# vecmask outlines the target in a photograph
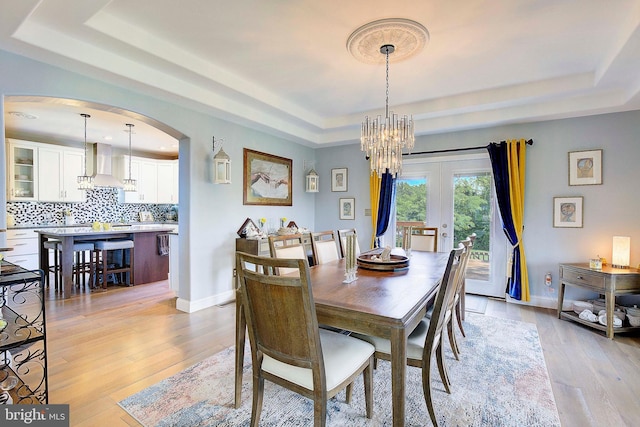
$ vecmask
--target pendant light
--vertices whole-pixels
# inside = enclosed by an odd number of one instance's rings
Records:
[[[128,175],[128,179],[123,179],[123,190],[126,192],[135,192],[137,185],[136,180],[131,178],[131,147],[132,129],[135,125],[128,123],[126,125],[129,129],[128,128],[129,138],[129,156]]]
[[[78,184],[78,189],[82,190],[86,190],[93,189],[94,187],[93,177],[88,175],[87,174],[87,159],[88,155],[87,146],[87,119],[92,117],[88,114],[81,113],[83,114],[79,114],[84,118],[84,170],[82,176],[78,176],[77,180]]]

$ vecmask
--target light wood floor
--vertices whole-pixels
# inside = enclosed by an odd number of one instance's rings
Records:
[[[50,403],[69,403],[72,426],[135,426],[140,425],[116,404],[120,400],[184,369],[234,343],[235,304],[214,307],[190,314],[175,310],[175,301],[165,281],[128,288],[110,287],[106,293],[80,294],[67,300],[47,300],[46,309],[48,340]],[[554,311],[510,304],[497,300],[489,300],[485,315],[531,322],[537,325],[561,421],[563,426],[637,426],[640,418],[640,334],[616,337],[612,342],[599,332],[557,318]]]

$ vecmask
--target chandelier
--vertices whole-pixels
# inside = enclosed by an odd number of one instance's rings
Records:
[[[137,184],[135,179],[132,179],[131,170],[131,141],[132,129],[134,126],[134,124],[126,123],[128,124],[124,124],[128,127],[129,139],[129,148],[128,179],[123,179],[123,191],[128,192],[135,192]]]
[[[88,114],[80,114],[84,119],[84,168],[83,175],[77,177],[78,187],[79,190],[86,190],[93,189],[94,187],[93,177],[88,175],[86,170],[88,153],[87,152],[87,118],[92,117]]]
[[[361,150],[366,153],[366,157],[370,162],[371,173],[375,172],[381,177],[385,172],[395,176],[402,171],[402,148],[413,149],[415,140],[413,118],[405,115],[401,117],[389,111],[389,56],[396,49],[393,45],[387,44],[380,47],[380,52],[386,56],[386,92],[385,115],[384,122],[379,114],[373,121],[367,115],[361,129]]]
[[[361,135],[361,147],[370,163],[371,173],[375,172],[380,176],[387,172],[395,176],[402,171],[402,149],[413,150],[415,140],[413,116],[399,116],[389,111],[389,56],[393,53],[394,63],[411,57],[420,52],[429,41],[429,32],[423,25],[412,20],[401,18],[387,18],[368,23],[355,30],[349,37],[347,41],[347,48],[354,58],[362,62],[370,64],[380,64],[384,58],[386,65],[386,93],[385,114],[384,118],[379,115],[375,118],[366,117],[362,124]]]

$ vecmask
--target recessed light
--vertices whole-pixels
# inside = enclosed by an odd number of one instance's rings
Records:
[[[8,114],[19,118],[31,120],[39,118],[38,117],[38,116],[22,112],[16,111],[9,111]]]
[[[104,139],[108,141],[110,141],[114,138],[112,136],[108,135],[103,137],[105,138]]]

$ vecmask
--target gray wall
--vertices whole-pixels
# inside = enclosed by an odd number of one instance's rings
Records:
[[[631,236],[631,266],[640,264],[640,222],[638,218],[640,203],[637,198],[640,170],[636,165],[640,159],[640,111],[629,112],[497,127],[468,131],[419,137],[414,152],[454,148],[482,146],[490,142],[508,139],[533,139],[535,144],[527,149],[524,243],[527,257],[532,298],[532,304],[553,307],[556,303],[558,280],[558,262],[585,262],[598,255],[611,260],[612,235]],[[317,196],[316,225],[317,229],[330,228],[336,219],[338,199],[346,195],[356,197],[357,217],[355,221],[344,221],[364,232],[360,242],[368,243],[370,238],[370,217],[364,217],[363,210],[369,203],[367,164],[358,146],[317,149],[318,172],[321,176],[321,193]],[[603,149],[603,185],[568,186],[568,151]],[[552,223],[553,197],[584,196],[584,227],[578,229],[554,228]],[[349,191],[345,193],[330,193],[329,187],[330,168],[349,166]],[[594,295],[570,288],[565,298],[575,298]],[[544,285],[544,274],[552,271],[553,281],[551,290]]]

